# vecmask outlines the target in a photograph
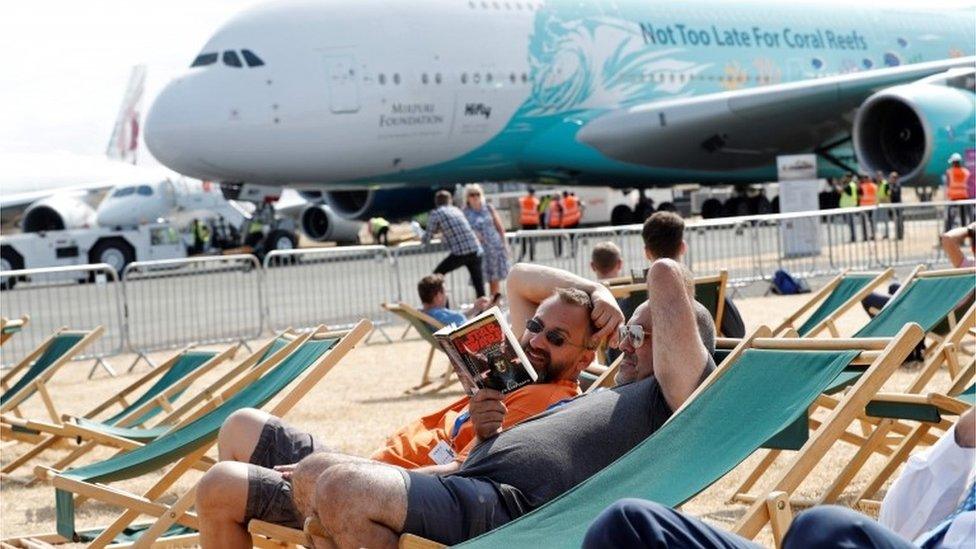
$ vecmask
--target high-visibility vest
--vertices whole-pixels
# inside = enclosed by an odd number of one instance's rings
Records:
[[[520,222],[521,226],[538,226],[540,221],[539,201],[535,196],[529,195],[519,198],[520,208]]]
[[[851,180],[848,185],[848,189],[850,190],[850,194],[841,191],[839,202],[839,206],[842,208],[854,207],[858,205],[858,197],[859,193],[857,183]]]
[[[389,227],[390,223],[384,218],[380,217],[374,217],[369,220],[370,226],[371,234],[377,235],[382,228]]]
[[[949,200],[964,200],[968,198],[967,180],[970,174],[966,168],[960,167],[951,167],[946,171],[947,189],[946,193]]]
[[[559,228],[563,227],[564,209],[561,198],[553,197],[549,203],[548,216],[548,224],[549,228]]]
[[[887,179],[882,179],[879,184],[878,189],[878,203],[891,203],[891,190],[890,185]]]
[[[868,181],[860,185],[860,195],[858,204],[861,206],[872,206],[877,204],[877,185],[872,181],[868,180]]]
[[[564,198],[563,202],[564,204],[562,227],[574,227],[578,225],[581,218],[581,212],[579,206],[579,202],[576,196],[571,195]]]
[[[198,221],[195,228],[195,237],[201,242],[206,243],[210,238],[210,232],[209,228],[206,223]]]

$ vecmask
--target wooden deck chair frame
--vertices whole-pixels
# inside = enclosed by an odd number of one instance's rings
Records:
[[[118,420],[117,425],[121,427],[129,427],[136,420],[157,407],[162,409],[168,414],[174,411],[172,401],[195,381],[220,364],[234,356],[238,346],[233,345],[209,359],[204,363],[144,404],[131,410]],[[67,439],[82,436],[76,433],[69,434],[64,431],[63,424],[74,420],[74,416],[64,415],[61,422],[54,424],[47,422],[12,420],[11,426],[18,424],[33,431],[41,433],[45,438],[19,457],[0,468],[0,474],[9,474],[50,448]],[[84,419],[96,419],[99,415],[116,406],[120,406],[123,410],[129,406],[127,399],[136,391],[148,385],[153,380],[161,377],[180,361],[182,356],[193,349],[192,344],[175,353],[168,359],[145,374],[80,417]],[[158,424],[166,425],[167,415]],[[56,468],[63,469],[68,463]]]
[[[0,317],[0,347],[2,345],[29,324],[30,316],[25,314],[20,319],[9,319],[5,317]]]
[[[40,357],[48,347],[58,336],[74,334],[82,335],[81,339],[59,357],[29,384],[25,386],[8,400],[0,409],[0,414],[12,413],[15,417],[23,417],[18,407],[36,391],[42,400],[46,409],[52,421],[59,422],[60,415],[47,385],[51,378],[66,364],[85,348],[99,338],[104,332],[103,326],[98,326],[91,330],[69,330],[62,328],[56,331],[33,350],[0,379],[0,386],[6,392],[17,375],[23,370],[27,370],[34,360]]]
[[[839,337],[840,335],[835,322],[846,312],[859,303],[894,275],[894,268],[889,268],[880,272],[852,272],[848,269],[844,269],[841,273],[829,281],[815,293],[802,305],[779,324],[773,331],[773,336],[783,336],[792,330],[795,334],[798,321],[808,313],[812,312],[816,306],[826,299],[848,275],[853,274],[867,275],[874,274],[875,278],[854,295],[842,304],[826,318],[814,326],[806,337],[814,337],[825,329],[830,331],[832,337]]]
[[[195,499],[196,485],[184,493],[171,505],[162,504],[157,500],[205,455],[216,442],[216,436],[212,441],[191,452],[179,460],[147,491],[140,496],[120,489],[93,483],[81,482],[61,476],[54,476],[51,480],[56,488],[71,491],[83,497],[94,499],[126,509],[121,516],[105,529],[89,546],[98,548],[107,547],[113,539],[142,514],[153,516],[158,519],[133,545],[137,547],[149,547],[154,545],[160,536],[176,523],[193,528],[198,528],[197,515],[190,511]],[[314,338],[342,338],[331,349],[320,357],[297,379],[290,384],[291,388],[278,397],[278,402],[269,410],[272,415],[282,417],[296,405],[316,384],[370,332],[372,325],[368,320],[361,320],[348,331],[328,332],[321,326],[310,333],[304,334],[295,339],[295,348],[302,342]],[[229,391],[235,393],[281,361],[283,357],[272,364],[270,359],[237,381]],[[13,540],[28,545],[34,540],[50,543],[64,540],[57,535],[51,536],[17,538]],[[186,424],[209,410],[209,406],[187,419]],[[180,544],[192,543],[192,536],[182,536]],[[161,545],[167,545],[166,540],[161,540]]]
[[[244,387],[252,378],[242,379],[230,384],[256,367],[266,369],[287,357],[298,346],[299,334],[288,328],[265,343],[227,372],[200,390],[192,397],[175,408],[171,407],[157,425],[177,428],[195,419]],[[44,429],[54,437],[74,438],[81,441],[81,445],[49,467],[54,470],[64,470],[96,447],[109,447],[124,452],[144,445],[144,442],[129,439],[75,423],[71,417],[64,417],[65,421],[59,427],[28,422],[27,428]],[[288,344],[266,358],[263,364],[259,365],[260,360],[278,338],[290,340]],[[150,401],[130,412],[123,420],[140,416],[156,405],[155,401]],[[33,459],[33,455],[26,454],[9,464],[20,466],[18,461]],[[47,479],[46,469],[42,475],[35,471],[32,481]],[[234,344],[221,354],[234,353],[240,347]],[[187,386],[198,376],[182,380],[181,384]]]
[[[902,422],[872,418],[861,416],[862,434],[844,433],[843,441],[860,447],[831,485],[815,504],[831,503],[837,500],[843,491],[868,459],[876,452],[886,457],[891,456],[900,439],[911,434],[913,427]],[[953,378],[958,375],[960,369],[957,353],[962,348],[962,340],[973,327],[976,320],[976,303],[957,320],[953,310],[947,315],[951,328],[948,334],[931,347],[922,366],[905,392],[920,394],[944,364]],[[749,492],[784,451],[771,449],[738,486],[729,500],[747,503],[755,502],[756,496]],[[900,290],[906,288],[911,280],[928,277],[951,276],[972,272],[972,269],[953,269],[924,272],[924,266],[918,266]],[[837,398],[823,394],[816,404],[831,410],[837,405]],[[930,444],[935,438],[926,433],[918,436]],[[816,428],[820,424],[811,417],[811,427]],[[888,434],[894,435],[895,441],[889,440]],[[809,504],[814,502],[793,502],[797,504]]]
[[[436,379],[431,379],[430,374],[434,358],[437,352],[441,350],[439,346],[429,341],[428,338],[432,338],[435,331],[445,327],[443,323],[410,305],[402,302],[396,303],[385,303],[381,305],[383,309],[408,321],[408,326],[412,326],[430,345],[430,347],[419,384],[404,392],[410,394],[417,392],[437,382],[431,392],[437,392],[457,382],[453,369],[449,363],[446,372]],[[414,324],[410,322],[410,319],[421,322],[433,327],[428,334],[421,333]]]
[[[715,312],[713,316],[713,320],[715,324],[716,334],[719,334],[720,327],[724,313],[725,296],[728,277],[728,271],[723,269],[716,275],[694,277],[694,282],[695,286],[702,284],[717,284],[718,288],[718,292]],[[613,297],[620,299],[630,297],[634,292],[646,291],[647,287],[646,281],[619,285],[608,285],[608,289],[610,290]]]
[[[722,364],[732,363],[748,348],[804,351],[809,350],[841,350],[848,349],[861,351],[851,364],[866,367],[865,371],[853,389],[831,413],[824,423],[824,428],[817,431],[805,445],[791,466],[757,504],[753,505],[741,521],[737,533],[752,539],[766,523],[770,524],[778,544],[788,528],[792,516],[788,496],[809,473],[817,463],[821,455],[834,444],[847,424],[854,421],[866,402],[895,370],[924,335],[918,324],[906,325],[894,338],[872,338],[821,340],[771,338],[769,328],[762,327],[739,342]],[[290,547],[300,545],[311,546],[311,537],[323,535],[322,526],[313,517],[306,521],[302,531],[252,520],[249,529],[257,547]],[[399,539],[399,549],[440,549],[445,545],[411,534],[402,534]],[[675,411],[676,415],[718,378],[713,374],[695,390],[682,407]]]

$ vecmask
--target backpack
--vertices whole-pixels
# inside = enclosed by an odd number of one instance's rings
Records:
[[[805,280],[794,277],[784,269],[780,269],[775,272],[772,280],[770,289],[775,293],[779,295],[790,295],[804,293],[809,293],[811,289]]]
[[[740,338],[745,337],[746,333],[744,322],[738,309],[735,305],[730,297],[726,294],[724,302],[723,314],[720,327],[720,332],[724,337],[735,338]]]

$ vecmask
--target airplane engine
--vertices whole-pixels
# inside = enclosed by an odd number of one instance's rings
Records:
[[[307,206],[300,214],[299,221],[302,232],[308,237],[318,242],[329,241],[340,243],[359,243],[359,233],[362,223],[356,221],[345,219],[335,213],[328,205],[320,204]]]
[[[947,159],[953,153],[961,153],[967,148],[973,147],[976,140],[972,123],[976,110],[976,94],[964,89],[928,84],[910,84],[885,89],[869,97],[860,107],[853,126],[853,142],[860,166],[873,175],[878,169],[886,174],[892,171],[900,173],[902,184],[932,186],[941,184],[941,176],[947,167]]]
[[[436,190],[428,188],[405,187],[386,189],[369,189],[350,191],[331,191],[326,193],[326,200],[336,214],[344,218],[365,221],[372,217],[381,216],[393,221],[405,219],[416,214],[433,208],[433,197]]]
[[[24,212],[21,222],[21,227],[24,232],[40,232],[91,227],[95,225],[95,210],[87,203],[77,198],[69,196],[51,196],[33,203]]]

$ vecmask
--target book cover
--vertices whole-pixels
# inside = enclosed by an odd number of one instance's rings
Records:
[[[537,374],[498,308],[493,307],[459,327],[451,326],[439,330],[435,335],[448,356],[466,392],[472,395],[484,387],[508,393],[537,380]]]

